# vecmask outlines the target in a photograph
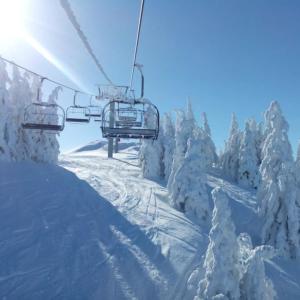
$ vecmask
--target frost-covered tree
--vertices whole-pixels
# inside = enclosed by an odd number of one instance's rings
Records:
[[[192,137],[196,124],[192,108],[190,100],[188,102],[187,108],[186,112],[179,110],[176,113],[175,136],[175,150],[174,152],[171,173],[168,180],[168,189],[170,190],[174,182],[174,177],[185,156],[187,149],[187,142],[190,137]]]
[[[142,171],[143,177],[145,178],[152,179],[156,180],[162,178],[163,174],[163,150],[161,140],[159,137],[158,140],[144,140],[142,143],[140,150],[140,163]]]
[[[203,121],[202,139],[203,139],[204,150],[203,152],[205,164],[206,169],[209,170],[212,166],[216,164],[218,160],[218,157],[216,153],[216,148],[214,143],[211,137],[211,131],[207,118],[205,111],[202,115]]]
[[[226,143],[225,144],[225,148],[223,152],[222,156],[220,159],[220,166],[224,175],[225,176],[231,180],[237,182],[238,177],[239,161],[239,154],[241,134],[240,133],[238,123],[235,114],[233,114],[232,117],[230,132],[229,137]]]
[[[8,106],[9,96],[7,88],[10,81],[6,67],[6,65],[1,59],[0,61],[0,160],[6,161],[10,160],[10,157],[8,145],[8,141],[9,137],[7,132],[10,121],[8,117]]]
[[[157,179],[162,178],[164,172],[163,157],[163,152],[162,137],[163,133],[160,127],[159,135],[157,140],[143,140],[141,145],[139,154],[140,162],[142,173],[145,178],[152,179]],[[155,113],[151,106],[149,106],[145,114],[145,123],[146,127],[151,128],[155,128],[157,124],[154,124],[156,121]]]
[[[163,155],[164,173],[164,177],[167,182],[171,173],[173,159],[175,147],[175,130],[173,122],[171,117],[170,114],[165,114],[162,124],[163,136],[163,149],[164,153]]]
[[[236,300],[240,299],[240,295],[239,282],[240,278],[239,267],[239,250],[237,240],[235,233],[235,227],[231,219],[231,212],[228,203],[227,195],[218,187],[212,191],[212,195],[214,203],[214,207],[212,221],[212,227],[209,234],[209,243],[205,258],[204,264],[205,274],[204,278],[200,281],[198,291],[198,299],[210,300],[213,299],[227,299]]]
[[[262,156],[262,162],[260,167],[261,179],[261,184],[258,192],[259,212],[264,221],[262,232],[262,242],[273,246],[277,249],[293,258],[299,253],[299,210],[297,204],[297,185],[295,175],[295,167],[293,159],[291,146],[288,137],[288,124],[283,116],[278,102],[273,101],[265,114],[266,126],[267,134],[263,143]]]
[[[188,149],[184,159],[178,169],[174,177],[174,182],[170,191],[172,204],[178,209],[189,215],[195,216],[199,223],[203,224],[207,224],[211,215],[210,211],[208,195],[205,183],[205,162],[201,154],[203,147],[203,142],[198,131],[193,138],[188,139]]]
[[[245,129],[242,135],[240,148],[239,155],[238,181],[238,183],[245,187],[249,187],[257,189],[259,182],[259,159],[257,151],[256,138],[255,133],[256,135],[256,128],[251,128],[251,124],[248,120],[245,125]]]
[[[14,66],[11,84],[8,91],[9,93],[9,102],[7,106],[7,114],[10,118],[10,122],[6,132],[7,136],[8,144],[11,160],[18,161],[26,160],[28,157],[28,146],[26,143],[27,140],[26,135],[22,127],[23,120],[25,107],[31,102],[31,98],[30,87],[28,77],[26,73],[22,76],[18,68]]]
[[[295,165],[295,170],[297,185],[298,189],[297,190],[297,201],[296,203],[299,210],[300,210],[300,143],[299,143],[297,151],[297,153]]]
[[[245,300],[271,300],[275,299],[276,295],[272,281],[266,276],[264,262],[265,260],[273,258],[275,254],[274,247],[263,245],[265,246],[259,246],[251,250],[250,251],[249,256],[245,262],[246,270],[242,277],[240,286],[241,294],[241,298]]]
[[[257,123],[255,119],[251,118],[249,121],[250,129],[252,131],[255,138],[256,151],[257,153],[259,166],[261,163],[261,157],[263,138],[264,137],[263,130],[263,122]]]
[[[57,134],[50,134],[47,132],[39,130],[40,131],[33,131],[29,132],[31,140],[31,160],[38,162],[42,162],[56,164],[58,160],[59,150],[59,144],[57,138]],[[43,110],[43,115],[41,115],[41,118],[47,118],[54,123],[58,121],[57,111],[52,107],[47,108],[46,106]],[[48,103],[52,104],[56,104],[56,101],[61,90],[61,87],[55,87],[48,98]],[[40,88],[39,84],[40,83],[36,82],[33,85],[33,89]],[[41,102],[41,98],[35,101]],[[42,122],[46,121],[41,119]],[[37,91],[35,89],[35,94]],[[33,96],[36,97],[36,95]]]

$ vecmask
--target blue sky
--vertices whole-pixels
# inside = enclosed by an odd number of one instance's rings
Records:
[[[158,106],[162,113],[185,106],[187,98],[191,98],[196,118],[200,119],[200,113],[206,110],[216,145],[221,147],[228,134],[231,113],[235,111],[241,126],[248,117],[254,117],[258,120],[262,120],[262,114],[272,100],[278,100],[290,125],[290,138],[295,148],[300,136],[300,58],[300,2],[287,0],[254,0],[248,1],[234,0],[160,0],[146,0],[145,11],[138,61],[143,64],[146,81],[146,96]],[[75,13],[93,48],[108,74],[116,84],[129,84],[130,74],[140,0],[69,0]],[[64,68],[88,91],[96,92],[95,83],[106,83],[81,44],[58,1],[48,0],[20,0],[24,4],[25,25],[28,31],[45,48],[54,55]],[[50,63],[30,45],[21,40],[16,39],[9,42],[0,42],[0,53],[4,56],[56,80],[76,86],[74,82]],[[81,144],[102,137],[98,125],[84,126],[68,125],[60,138],[62,149],[66,150]],[[65,106],[71,104],[72,94],[66,91],[61,95],[60,103]],[[82,104],[87,103],[88,97],[81,97]]]

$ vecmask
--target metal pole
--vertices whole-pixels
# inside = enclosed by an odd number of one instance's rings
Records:
[[[116,138],[115,141],[115,150],[114,148],[116,154],[117,152],[118,154],[119,148],[119,138]]]
[[[114,127],[115,108],[115,102],[111,101],[110,104],[110,110],[109,123],[109,127],[112,128]],[[108,138],[108,158],[113,158],[113,138]]]

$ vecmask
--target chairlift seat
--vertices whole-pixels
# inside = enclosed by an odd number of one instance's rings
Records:
[[[100,118],[101,116],[101,114],[93,113],[86,113],[85,116],[87,117]]]
[[[103,137],[106,138],[121,138],[142,139],[156,139],[157,137],[157,131],[154,129],[144,129],[124,128],[115,128],[105,127],[107,128],[102,128]]]
[[[142,122],[134,121],[117,121],[115,122],[116,126],[117,127],[142,127]]]
[[[65,128],[61,125],[49,124],[45,124],[27,123],[22,123],[22,127],[25,129],[45,130],[54,131],[61,131]]]
[[[67,117],[66,120],[67,122],[78,123],[89,123],[90,120],[89,119],[81,118]]]

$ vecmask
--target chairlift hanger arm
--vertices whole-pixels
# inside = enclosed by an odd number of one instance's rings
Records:
[[[143,99],[144,95],[144,77],[142,69],[143,65],[136,63],[135,66],[139,71],[141,76],[141,93],[140,98]]]
[[[141,0],[140,15],[139,14],[138,28],[137,32],[135,48],[134,53],[132,69],[131,75],[129,88],[130,90],[132,89],[133,79],[135,68],[137,55],[139,44],[141,28],[143,17],[144,10],[144,6],[145,0]]]

